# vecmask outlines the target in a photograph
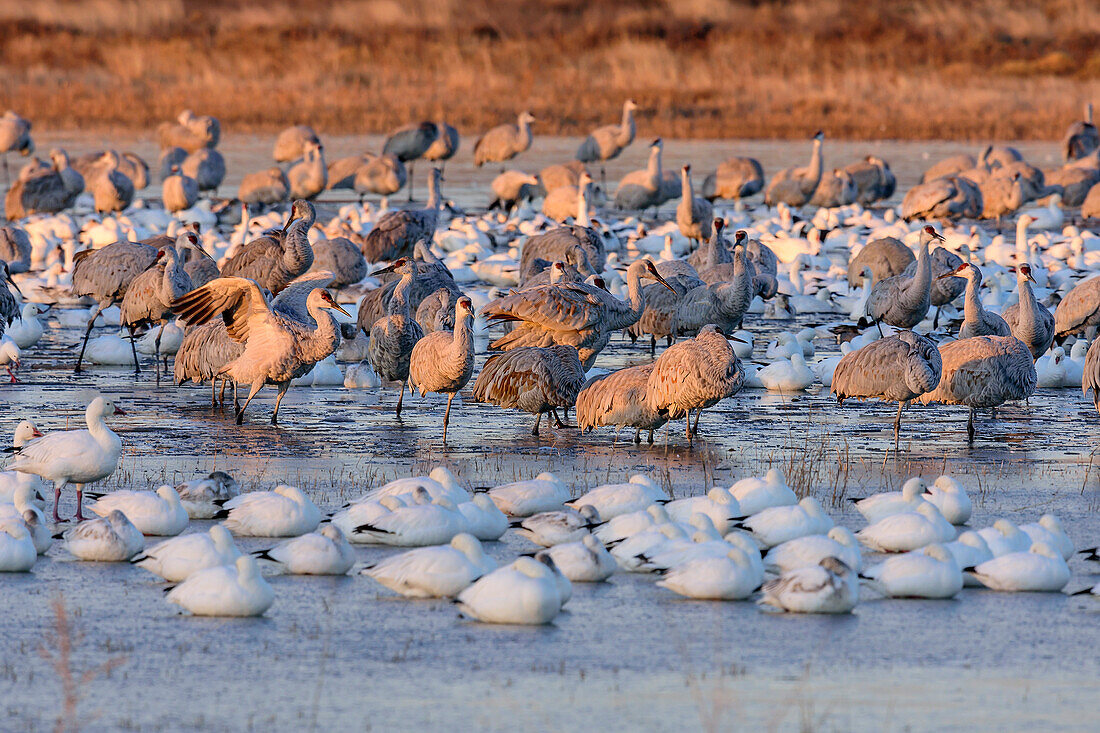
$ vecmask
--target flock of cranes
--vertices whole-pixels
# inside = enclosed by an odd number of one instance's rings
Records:
[[[312,199],[333,186],[389,196],[406,184],[412,200],[412,166],[416,160],[446,162],[461,144],[456,129],[442,121],[413,123],[392,133],[378,155],[368,153],[325,165],[322,139],[306,124],[287,128],[274,143],[276,167],[244,176],[238,195],[244,225],[253,211],[272,210],[292,198],[286,222],[213,258],[196,228],[183,225],[141,241],[121,241],[71,252],[71,294],[94,302],[75,369],[79,373],[97,314],[119,304],[137,372],[136,333],[154,328],[157,381],[162,333],[175,317],[187,327],[174,366],[175,381],[212,382],[212,397],[232,383],[237,423],[265,383],[277,387],[273,425],[288,387],[350,339],[367,338],[366,361],[382,380],[401,384],[395,410],[400,415],[406,387],[448,396],[442,431],[445,439],[453,399],[472,382],[472,399],[532,413],[536,436],[544,413],[559,427],[572,406],[582,429],[611,425],[649,432],[682,417],[689,442],[697,434],[700,412],[741,390],[749,376],[737,354],[738,336],[755,301],[783,298],[828,232],[845,227],[836,217],[799,223],[793,212],[868,206],[894,195],[896,181],[886,162],[872,155],[845,168],[825,169],[823,132],[813,135],[809,163],[765,176],[757,160],[725,159],[696,192],[688,163],[676,175],[663,168],[661,139],[651,141],[647,166],[623,177],[609,202],[625,221],[610,227],[590,217],[602,204],[587,165],[612,161],[635,140],[637,104],[625,101],[621,123],[598,128],[578,147],[576,161],[546,168],[537,175],[505,170],[492,185],[509,227],[537,215],[530,200],[542,197],[543,227],[520,242],[515,288],[473,302],[432,247],[454,209],[445,206],[442,166],[431,168],[425,207],[388,210],[352,239],[331,236],[312,243],[322,223]],[[957,404],[969,409],[968,434],[973,441],[975,410],[1031,397],[1037,385],[1035,362],[1057,341],[1095,331],[1100,322],[1100,278],[1067,288],[1054,314],[1036,296],[1026,226],[1036,218],[1021,213],[1024,241],[1016,241],[1016,302],[998,311],[983,305],[980,237],[960,255],[933,225],[908,228],[889,208],[882,221],[916,237],[916,251],[895,236],[859,242],[846,270],[848,284],[871,283],[858,319],[867,343],[840,358],[830,386],[838,399],[876,399],[899,403],[893,431],[897,448],[902,410],[910,402]],[[1045,174],[1009,147],[997,146],[934,165],[901,204],[903,219],[1003,218],[1043,195],[1074,197],[1065,183],[1085,175],[1100,184],[1100,140],[1089,118],[1067,133],[1065,166]],[[105,149],[76,164],[58,148],[47,164],[31,161],[7,193],[6,274],[29,260],[17,226],[72,207],[86,187],[96,212],[126,211],[149,168],[135,156]],[[187,111],[157,128],[166,209],[185,212],[224,178],[219,121]],[[666,248],[658,258],[624,251],[620,236],[632,212],[644,212],[679,197],[674,226],[687,243],[686,258]],[[525,111],[514,122],[488,130],[472,148],[477,166],[510,161],[532,147],[534,117]],[[656,361],[587,379],[599,355],[618,333],[648,340]],[[30,124],[10,111],[0,121],[0,152],[33,153]],[[760,194],[794,248],[768,240],[758,221],[743,214],[744,199]],[[931,328],[938,329],[939,311],[963,296],[962,323],[949,342],[914,331],[935,311]],[[368,273],[384,282],[360,297],[354,317],[325,288],[359,283]],[[488,344],[497,353],[476,370],[476,318],[505,330]],[[1,325],[10,325],[22,307],[7,289],[0,290]],[[1100,354],[1094,344],[1086,360],[1085,391],[1100,383]],[[361,182],[392,178],[382,189],[363,188]],[[250,387],[242,406],[236,399],[237,384]],[[354,325],[337,322],[333,310],[355,319]],[[738,220],[732,243],[726,219]],[[315,268],[316,252],[324,252],[324,269]],[[728,199],[738,206],[716,217]],[[669,348],[655,355],[660,338]],[[368,263],[389,263],[370,272]]]

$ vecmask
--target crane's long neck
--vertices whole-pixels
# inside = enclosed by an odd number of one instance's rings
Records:
[[[917,265],[914,277],[906,293],[908,302],[919,303],[922,299],[930,297],[931,279],[931,269],[928,242],[922,242],[920,251],[918,256]]]
[[[623,146],[630,144],[633,140],[636,134],[636,128],[633,111],[629,106],[624,105],[620,130],[620,140]]]
[[[530,147],[532,140],[532,134],[529,122],[524,119],[521,119],[518,124],[519,138],[519,148],[522,150],[526,150]]]
[[[690,206],[693,199],[693,188],[691,178],[689,172],[685,170],[686,171],[682,171],[682,201],[686,201],[688,206]]]
[[[650,156],[647,167],[647,171],[653,182],[654,186],[659,188],[662,178],[661,159],[662,151],[660,146],[655,146]]]
[[[454,355],[472,359],[474,354],[474,345],[472,335],[472,315],[465,315],[456,322],[453,334],[452,344],[451,348]]]
[[[308,239],[308,232],[314,222],[314,216],[307,216],[292,223],[287,232],[284,243],[282,262],[283,266],[287,272],[301,274],[305,272],[312,266],[314,259],[314,253]]]
[[[165,253],[167,259],[161,280],[161,290],[160,297],[163,303],[167,304],[186,293],[190,288],[181,291],[176,285],[186,273],[177,252],[174,248],[166,248]]]
[[[977,271],[972,268],[969,268],[971,272],[967,280],[964,305],[964,320],[968,322],[978,322],[983,314],[984,309],[979,295],[979,291],[982,280]]]
[[[821,140],[814,139],[810,162],[804,181],[803,189],[811,191],[815,190],[820,182],[822,174],[823,165],[822,144]]]
[[[716,228],[711,238],[708,243],[707,260],[707,269],[712,268],[731,261],[729,254]]]
[[[581,226],[586,227],[590,226],[591,221],[589,216],[588,203],[588,195],[589,183],[585,183],[579,186],[578,191],[578,213],[576,223]]]
[[[413,273],[409,273],[402,276],[394,290],[390,301],[388,311],[390,315],[403,315],[406,319],[410,317],[410,301],[414,278]]]
[[[427,203],[427,209],[434,212],[438,215],[442,202],[441,192],[437,175],[433,173],[429,178],[429,195]]]
[[[751,279],[749,275],[747,256],[743,247],[736,247],[733,259],[733,266],[734,274],[730,282],[718,288],[719,302],[723,311],[732,315],[742,315],[751,302],[753,292]]]
[[[1021,333],[1032,333],[1036,327],[1038,306],[1030,283],[1022,273],[1018,273],[1018,315],[1017,322]]]
[[[334,351],[339,344],[340,336],[336,320],[327,309],[311,302],[307,301],[307,311],[316,323],[316,327],[306,336],[318,349],[311,355],[317,357],[314,361],[321,361]]]
[[[641,269],[633,266],[627,271],[628,300],[630,308],[630,313],[633,317],[632,323],[636,322],[641,316],[645,309],[645,297],[641,281]]]

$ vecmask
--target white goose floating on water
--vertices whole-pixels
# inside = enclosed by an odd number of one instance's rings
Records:
[[[12,503],[16,488],[23,485],[31,486],[37,492],[46,491],[46,485],[38,475],[11,470],[0,471],[0,503]],[[34,422],[30,420],[22,420],[16,428],[13,438],[13,448],[20,448],[32,439],[42,437],[42,433],[38,429]],[[40,508],[44,507],[44,500],[36,495],[35,502]]]
[[[223,508],[217,502],[224,502],[241,494],[239,484],[227,472],[215,471],[203,478],[181,483],[176,488],[181,503],[191,519],[210,519]]]
[[[280,485],[271,491],[245,493],[233,498],[223,504],[223,510],[213,518],[223,519],[227,529],[239,536],[268,537],[295,537],[315,530],[321,521],[321,511],[300,488],[284,485]]]
[[[797,505],[769,507],[732,526],[749,531],[756,540],[766,547],[771,547],[802,536],[826,533],[833,527],[833,521],[825,512],[819,501],[813,497],[804,497]]]
[[[949,476],[944,475],[937,478],[924,495],[924,499],[936,506],[950,523],[957,526],[966,524],[972,514],[972,502],[962,485]]]
[[[187,527],[189,518],[174,487],[165,485],[160,487],[155,491],[142,491],[120,490],[105,494],[90,494],[97,499],[90,509],[97,515],[104,516],[116,509],[122,512],[145,536],[174,536],[180,534]]]
[[[912,552],[893,557],[866,570],[859,576],[872,581],[873,586],[888,597],[940,599],[953,598],[963,588],[963,576],[953,554],[940,544],[935,543],[925,547],[919,552]]]
[[[856,533],[859,541],[871,549],[881,552],[908,552],[919,549],[929,544],[949,542],[955,539],[955,529],[931,503],[923,502],[913,511],[889,515]]]
[[[98,562],[123,562],[127,561],[142,551],[145,545],[144,536],[126,517],[121,511],[113,510],[105,517],[84,521],[55,536],[55,538],[64,540],[64,548],[78,560]]]
[[[865,498],[850,498],[849,500],[868,522],[873,524],[890,515],[915,511],[921,503],[925,502],[923,495],[927,489],[926,483],[920,477],[914,477],[909,479],[904,483],[900,492],[884,492],[872,495]]]
[[[1056,550],[1067,560],[1075,554],[1075,546],[1064,530],[1059,519],[1054,514],[1043,514],[1037,523],[1031,523],[1019,526],[1021,530],[1034,542],[1041,542]]]
[[[510,516],[517,517],[525,517],[544,512],[559,510],[571,497],[569,488],[552,473],[543,472],[533,479],[505,484],[488,489],[488,495],[501,511]]]
[[[664,506],[668,515],[673,521],[686,522],[696,513],[702,513],[710,517],[718,533],[725,533],[728,529],[731,522],[740,520],[747,516],[743,512],[737,499],[725,488],[715,487],[702,496],[691,497],[675,500]]]
[[[413,493],[414,503],[381,513],[369,522],[355,527],[353,531],[359,541],[367,540],[374,543],[410,547],[446,544],[456,535],[467,530],[467,521],[452,502],[445,498],[432,499],[428,491],[419,486]]]
[[[463,614],[481,622],[503,624],[530,625],[549,624],[559,614],[562,606],[562,599],[555,573],[549,566],[553,562],[547,555],[540,559],[523,557],[486,575],[458,594],[456,602]]]
[[[484,553],[481,543],[469,533],[460,533],[454,537],[448,545],[419,548],[389,557],[365,568],[361,572],[387,588],[409,598],[443,598],[456,596],[483,575],[496,569],[497,563]]]
[[[1070,581],[1070,571],[1065,561],[1059,552],[1042,542],[1036,542],[1030,546],[1029,551],[1013,552],[998,556],[975,567],[967,569],[975,578],[988,588],[1001,591],[1026,592],[1060,592]]]
[[[196,572],[211,567],[233,563],[241,554],[228,530],[220,524],[215,524],[208,532],[182,535],[166,540],[131,558],[130,562],[169,582],[181,582]]]
[[[46,517],[34,501],[36,493],[34,487],[23,485],[16,489],[12,498],[12,503],[0,503],[0,521],[13,520],[24,524],[31,535],[38,554],[45,554],[52,544],[52,537],[47,525]]]
[[[590,505],[583,505],[578,509],[567,509],[536,514],[512,523],[518,534],[536,544],[546,547],[582,540],[593,529],[603,529],[608,524],[602,524],[597,510]]]
[[[637,474],[626,483],[602,485],[590,490],[574,501],[568,502],[567,506],[577,509],[585,505],[593,506],[604,521],[609,520],[619,515],[644,509],[651,504],[668,499],[667,494],[653,483],[648,476]]]
[[[763,559],[765,569],[777,575],[803,567],[817,565],[826,557],[835,557],[844,561],[848,567],[857,572],[862,569],[862,557],[858,541],[853,533],[845,527],[835,526],[825,535],[818,534],[801,537],[783,543],[772,548]]]
[[[969,530],[961,533],[955,541],[941,544],[945,549],[951,553],[960,569],[976,566],[994,557],[985,541],[977,532]],[[969,574],[963,573],[964,586],[981,586],[979,582]],[[926,550],[928,545],[920,551]]]
[[[471,501],[458,504],[456,508],[465,520],[465,530],[482,541],[496,541],[509,529],[509,522],[507,517],[497,506],[490,497],[484,494],[475,494]]]
[[[355,563],[355,552],[340,529],[328,523],[316,531],[289,539],[267,550],[258,550],[251,553],[257,560],[264,560],[274,563],[285,573],[297,575],[346,575]]]
[[[617,570],[618,566],[614,559],[602,544],[592,534],[587,534],[578,541],[554,545],[546,550],[561,573],[572,582],[603,582]]]
[[[859,596],[858,576],[842,561],[832,556],[822,560],[818,565],[799,568],[785,573],[778,578],[764,584],[762,597],[757,603],[774,607],[783,611],[799,613],[817,613],[834,614],[851,612],[858,602]]]
[[[33,539],[27,527],[21,520],[11,519],[1,519],[0,524],[0,573],[27,572],[34,566],[38,553],[35,547]]]
[[[262,577],[255,561],[251,556],[242,555],[231,565],[217,566],[198,571],[180,584],[170,588],[166,596],[167,601],[178,605],[197,616],[249,617],[263,615],[274,602],[274,592],[269,583]]]
[[[669,569],[656,584],[684,597],[703,600],[743,600],[759,589],[764,575],[756,569],[749,555],[737,548],[732,548],[723,556],[698,558]]]
[[[1004,519],[998,519],[992,526],[978,530],[978,533],[985,541],[994,557],[1016,552],[1027,552],[1032,544],[1031,538],[1026,534],[1014,523],[1010,520]]]
[[[777,468],[770,468],[763,477],[749,477],[735,482],[728,490],[738,500],[741,511],[750,516],[772,507],[788,506],[798,504],[798,499],[795,493],[786,482],[782,471]]]

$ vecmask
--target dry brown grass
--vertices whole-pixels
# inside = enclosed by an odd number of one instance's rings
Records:
[[[1093,0],[931,0],[924,2],[810,0],[730,2],[719,0],[342,0],[317,8],[303,0],[271,0],[265,3],[194,0],[0,0],[0,101],[47,127],[149,128],[187,106],[218,116],[229,130],[271,131],[291,122],[310,121],[323,132],[381,132],[414,118],[443,116],[469,134],[530,107],[543,134],[576,134],[617,117],[622,100],[631,95],[642,105],[642,134],[705,137],[803,137],[820,126],[836,138],[1057,138],[1088,98],[1100,98],[1100,15]]]

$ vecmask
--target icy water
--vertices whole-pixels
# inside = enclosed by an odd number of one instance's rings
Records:
[[[273,578],[276,603],[262,619],[216,620],[187,618],[165,603],[155,577],[127,565],[75,563],[57,547],[26,576],[0,577],[0,707],[5,729],[51,730],[60,712],[64,675],[39,654],[56,635],[51,601],[61,598],[79,635],[70,665],[73,675],[114,659],[118,667],[83,684],[78,719],[88,729],[190,730],[449,729],[658,730],[756,728],[790,730],[1092,729],[1100,688],[1100,601],[1057,594],[1007,594],[967,589],[951,602],[876,600],[869,593],[850,617],[785,617],[761,612],[751,603],[688,602],[654,586],[652,576],[617,574],[606,584],[576,586],[567,610],[546,628],[493,627],[460,620],[449,602],[401,602],[366,578]],[[792,398],[747,390],[703,414],[701,441],[689,451],[680,422],[672,426],[669,447],[614,441],[610,431],[545,430],[541,440],[530,436],[531,416],[456,400],[447,446],[440,441],[442,400],[408,400],[400,421],[392,415],[396,391],[292,388],[284,402],[279,429],[268,425],[272,396],[262,392],[242,428],[209,406],[208,388],[155,388],[151,374],[98,366],[74,378],[70,368],[80,333],[52,322],[45,338],[25,359],[20,385],[1,385],[0,435],[8,436],[20,418],[32,415],[45,431],[79,425],[86,400],[98,390],[113,395],[130,413],[111,421],[124,443],[123,465],[105,487],[151,488],[221,468],[252,489],[292,482],[329,510],[387,480],[446,464],[469,486],[491,485],[553,469],[578,492],[644,472],[679,498],[779,465],[799,488],[820,497],[837,522],[856,530],[864,524],[845,499],[899,486],[907,476],[952,473],[975,499],[974,528],[1004,517],[1023,524],[1048,511],[1058,515],[1079,548],[1100,543],[1100,468],[1092,460],[1100,429],[1094,408],[1075,390],[1042,390],[1029,401],[980,416],[977,443],[967,446],[963,409],[914,407],[904,412],[901,456],[891,455],[893,410],[887,405],[850,403],[839,409],[823,389]],[[727,144],[669,141],[666,164],[691,159],[702,172],[706,160],[735,152],[759,155],[767,169],[800,162],[808,145],[772,142]],[[935,158],[973,145],[828,144],[839,164],[871,151],[887,156],[905,186],[927,165],[920,152],[931,149]],[[447,173],[447,190],[461,205],[477,206],[492,172],[471,173],[468,142]],[[269,142],[231,137],[222,144],[232,170],[265,166]],[[648,350],[616,339],[597,362],[608,369],[649,360]],[[530,170],[573,152],[575,140],[537,140]],[[748,318],[761,355],[770,335],[806,323]],[[510,533],[488,551],[505,560],[532,546]],[[1074,558],[1069,591],[1100,582],[1093,570]],[[75,152],[102,144],[90,138],[43,135],[41,148],[64,140]],[[362,140],[327,140],[333,158],[365,147]],[[638,143],[608,177],[638,165],[645,152]],[[1054,152],[1053,144],[1022,146],[1034,161]],[[395,550],[358,548],[364,562]],[[244,539],[242,549],[266,548],[273,541]],[[818,339],[819,355],[837,347]],[[210,522],[193,522],[190,531],[205,531]],[[132,148],[150,155],[147,141]],[[72,496],[61,513],[73,514]]]

